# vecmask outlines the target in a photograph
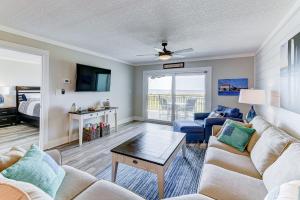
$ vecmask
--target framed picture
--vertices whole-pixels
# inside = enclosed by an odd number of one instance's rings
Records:
[[[280,69],[280,107],[296,113],[300,113],[300,108],[299,104],[300,100],[300,61],[299,63],[300,55],[300,32],[281,47],[281,60]]]
[[[246,78],[241,78],[239,79],[219,79],[218,82],[218,95],[221,96],[239,96],[241,88],[242,89],[248,89],[248,79]]]
[[[181,62],[177,63],[171,63],[163,64],[163,69],[167,69],[180,68],[184,68],[184,62]]]

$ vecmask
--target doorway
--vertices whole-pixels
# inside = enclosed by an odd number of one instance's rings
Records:
[[[175,120],[192,120],[195,112],[204,112],[210,109],[211,101],[210,103],[211,95],[211,68],[207,67],[208,68],[185,69],[177,70],[161,70],[144,72],[144,118],[148,121],[163,123],[171,123]]]
[[[1,147],[0,151],[7,151],[11,147],[16,146],[20,146],[26,149],[32,144],[36,144],[40,146],[41,150],[45,148],[45,143],[48,136],[48,104],[49,62],[49,53],[46,51],[30,47],[4,41],[0,41],[0,59],[3,63],[0,65],[2,76],[0,79],[0,89],[7,92],[2,94],[2,101],[0,106],[0,110],[2,111],[0,118],[3,118],[3,121],[0,132],[8,136],[3,135],[6,145]],[[14,135],[9,134],[13,130],[18,133]]]

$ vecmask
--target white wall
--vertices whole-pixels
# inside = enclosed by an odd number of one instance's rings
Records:
[[[125,64],[90,55],[61,47],[11,34],[4,32],[0,32],[0,40],[16,43],[49,51],[50,55],[49,78],[50,83],[49,87],[50,91],[49,100],[50,104],[49,113],[49,130],[48,143],[50,146],[57,145],[67,142],[68,137],[68,121],[67,114],[73,102],[77,103],[79,106],[86,107],[93,105],[100,100],[110,99],[112,106],[119,106],[119,120],[122,122],[130,120],[132,116],[132,107],[133,67]],[[75,71],[76,63],[80,63],[94,66],[107,68],[112,70],[112,74],[111,91],[102,93],[96,92],[86,92],[76,93],[74,92],[75,86]],[[64,87],[66,90],[66,95],[56,95],[55,90]],[[63,78],[71,79],[72,84],[67,86],[63,85]]]
[[[0,86],[6,86],[10,87],[10,94],[5,96],[5,103],[0,107],[15,107],[16,105],[16,95],[15,86],[41,86],[42,68],[41,64],[36,64],[24,62],[0,59]]]
[[[35,64],[22,62],[0,59],[0,85],[7,86],[40,86],[41,84],[42,71],[41,64]]]
[[[267,93],[267,105],[258,107],[260,114],[264,116],[267,120],[291,133],[292,135],[300,137],[300,115],[280,108],[280,50],[281,46],[285,43],[292,37],[300,31],[300,11],[299,7],[295,12],[283,25],[263,47],[263,48],[258,51],[255,57],[255,84],[256,88],[266,89]]]
[[[192,62],[186,62],[185,65],[186,68],[204,67],[212,67],[212,109],[218,105],[224,105],[232,107],[236,107],[240,108],[243,113],[249,112],[249,105],[238,104],[238,96],[218,96],[217,92],[218,84],[217,86],[218,79],[237,78],[249,78],[249,88],[253,87],[254,61],[254,57],[245,57],[243,58],[234,58],[226,59],[212,60]],[[142,84],[143,77],[143,72],[149,70],[155,70],[162,69],[162,65],[151,65],[149,66],[145,66],[135,67],[135,73],[134,96],[134,115],[137,117],[142,117],[142,105],[143,83]]]

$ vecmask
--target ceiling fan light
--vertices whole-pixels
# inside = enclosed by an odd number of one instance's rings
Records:
[[[160,54],[159,59],[164,61],[167,60],[171,59],[172,56],[170,55],[161,55]]]

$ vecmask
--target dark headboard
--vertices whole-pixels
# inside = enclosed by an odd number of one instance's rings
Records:
[[[16,106],[18,110],[19,106],[19,105],[21,101],[23,101],[22,95],[25,94],[36,93],[40,93],[40,87],[32,86],[16,86]]]

